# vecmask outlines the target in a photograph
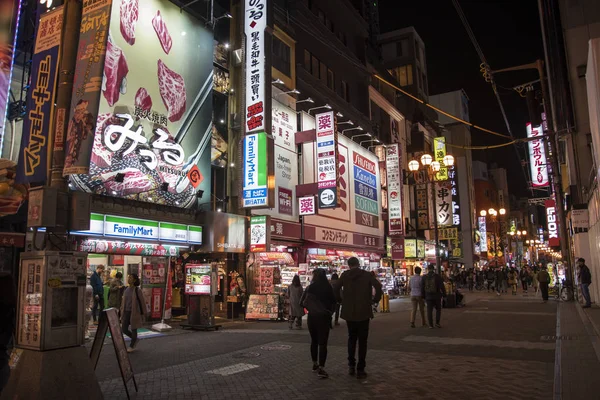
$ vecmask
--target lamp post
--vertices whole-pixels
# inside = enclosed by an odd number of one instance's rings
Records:
[[[420,159],[421,163],[416,160],[411,160],[408,164],[409,170],[413,172],[416,175],[422,165],[427,170],[427,183],[430,183],[431,187],[431,198],[434,203],[434,214],[433,212],[434,224],[435,249],[436,257],[436,270],[438,274],[441,274],[441,261],[439,245],[439,236],[437,220],[437,207],[435,201],[436,198],[435,193],[435,188],[436,176],[441,168],[440,162],[434,161],[432,156],[426,153],[422,155]],[[454,164],[454,157],[450,155],[446,155],[444,158],[444,165],[451,168]]]

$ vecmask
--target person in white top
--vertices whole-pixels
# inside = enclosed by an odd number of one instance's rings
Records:
[[[411,327],[414,328],[417,309],[420,309],[420,311],[422,322],[422,326],[426,326],[425,318],[424,301],[422,294],[422,280],[421,271],[422,271],[420,267],[415,267],[415,274],[410,278],[409,283],[409,288],[411,299],[412,304],[411,321]]]

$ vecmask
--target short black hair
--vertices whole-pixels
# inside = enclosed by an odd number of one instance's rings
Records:
[[[121,272],[117,272],[115,276],[117,279],[121,279],[123,277],[123,273]]]
[[[419,267],[417,267],[416,266],[415,271],[416,274],[420,274],[422,271],[423,270]]]
[[[585,263],[585,259],[583,258],[578,258],[577,262],[580,262]]]
[[[350,257],[347,262],[349,267],[356,267],[360,266],[360,264],[358,258],[354,257]]]
[[[141,283],[139,278],[138,274],[134,273],[131,273],[130,276],[132,276],[134,279],[134,286],[140,286]]]
[[[434,270],[435,266],[432,264],[431,264],[428,266],[428,270]]]

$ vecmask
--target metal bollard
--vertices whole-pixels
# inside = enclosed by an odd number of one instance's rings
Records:
[[[389,295],[387,294],[383,294],[381,299],[380,302],[380,312],[385,313],[390,312],[389,307]]]

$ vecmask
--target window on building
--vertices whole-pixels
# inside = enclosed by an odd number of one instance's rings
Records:
[[[395,58],[396,56],[396,49],[394,45],[394,43],[386,43],[382,45],[381,50],[382,48],[382,53],[383,59],[389,60]]]
[[[328,70],[327,66],[323,63],[321,61],[320,66],[320,71],[319,75],[320,79],[327,81],[327,71]]]
[[[406,66],[397,67],[388,71],[400,84],[400,86],[408,86],[413,84],[412,65],[404,65]]]
[[[319,21],[323,24],[325,25],[326,21],[326,18],[324,12],[320,10],[318,10],[318,13],[317,13]]]
[[[311,55],[312,62],[311,63],[311,72],[314,77],[319,78],[319,72],[320,74],[319,67],[320,63],[318,59],[313,55]]]
[[[311,70],[311,53],[307,50],[305,48],[304,53],[304,66],[305,70],[310,72]]]
[[[335,91],[335,85],[334,72],[330,69],[328,69],[327,72],[327,87],[332,90]]]
[[[343,80],[342,79],[340,89],[340,96],[346,100],[348,99],[348,87],[347,83]]]
[[[272,56],[273,54],[272,62],[272,66],[287,76],[291,76],[291,51],[290,47],[275,36],[273,36],[272,43]]]

